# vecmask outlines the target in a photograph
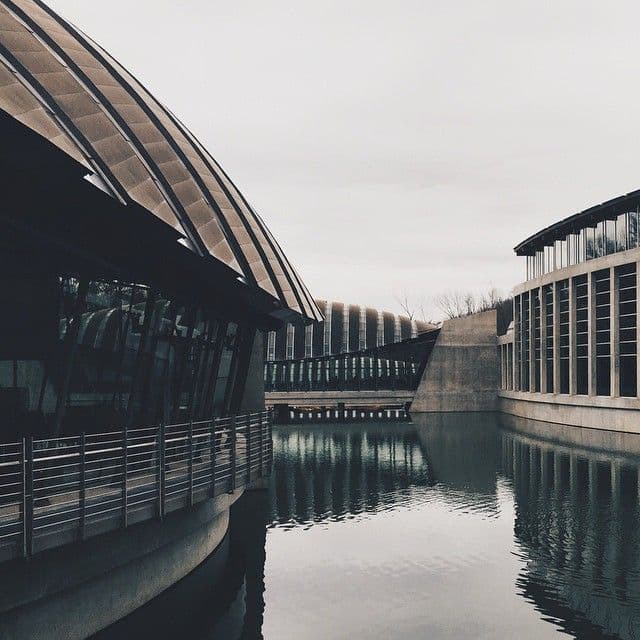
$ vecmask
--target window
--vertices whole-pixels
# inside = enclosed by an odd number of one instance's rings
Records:
[[[291,360],[294,358],[294,350],[295,336],[296,328],[292,323],[288,323],[287,326],[286,351],[286,359]]]
[[[569,289],[569,280],[562,280],[556,284],[558,291],[559,315],[559,351],[560,363],[559,361],[560,376],[559,385],[560,389],[560,393],[569,394]]]
[[[314,325],[310,324],[305,327],[305,358],[310,358],[313,354],[313,341]],[[275,350],[275,337],[274,339],[274,352]]]
[[[596,326],[595,338],[596,354],[596,394],[607,396],[611,394],[611,350],[610,299],[611,286],[609,269],[605,269],[594,273],[595,289],[595,304]]]
[[[521,307],[521,296],[517,294],[514,298],[514,334],[515,356],[515,361],[514,365],[515,369],[515,373],[514,388],[517,390],[522,390],[521,381],[522,345]]]
[[[575,341],[576,347],[576,393],[580,395],[588,395],[588,344],[589,340],[588,295],[588,281],[586,273],[573,279],[576,305],[575,315],[576,317],[576,323],[575,327],[576,335]]]
[[[532,391],[540,392],[541,370],[541,315],[540,292],[539,288],[532,291],[533,304],[534,354],[534,379],[532,383]]]
[[[635,397],[637,393],[637,300],[636,277],[636,264],[632,263],[616,268],[616,274],[618,293],[619,346],[620,368],[620,396]]]
[[[553,285],[546,285],[543,289],[543,297],[545,312],[546,343],[545,345],[546,393],[553,393],[554,389],[554,330],[553,307]]]
[[[524,391],[530,391],[530,373],[529,369],[530,357],[530,296],[528,291],[521,296],[522,304],[522,327],[521,331],[522,335],[521,370],[521,389]]]

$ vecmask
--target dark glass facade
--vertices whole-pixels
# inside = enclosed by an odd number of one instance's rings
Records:
[[[3,440],[28,432],[40,435],[103,431],[108,428],[188,421],[226,415],[237,410],[244,386],[256,329],[248,323],[232,322],[209,310],[171,298],[154,289],[139,284],[72,277],[32,277],[0,282],[3,303],[14,312],[3,328],[5,338],[0,345],[0,396],[3,414],[13,416],[4,430]],[[25,298],[37,292],[38,296],[25,305]]]
[[[618,303],[619,341],[619,361],[620,395],[624,397],[637,397],[637,391],[637,265],[633,263],[616,268],[615,276],[617,281]]]

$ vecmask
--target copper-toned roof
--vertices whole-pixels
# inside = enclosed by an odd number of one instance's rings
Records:
[[[108,191],[123,203],[135,201],[180,232],[191,249],[204,257],[210,255],[233,269],[251,286],[256,286],[270,294],[284,306],[310,319],[321,319],[320,311],[264,223],[220,166],[185,126],[116,61],[85,35],[38,0],[0,0],[0,108],[56,145],[99,177]]]

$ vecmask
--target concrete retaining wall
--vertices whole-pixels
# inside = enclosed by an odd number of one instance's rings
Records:
[[[2,566],[2,579],[0,583],[0,638],[56,640],[81,640],[127,615],[184,577],[215,551],[223,540],[228,529],[229,507],[242,493],[237,492],[209,500],[188,510],[171,514],[162,522],[145,522],[126,529],[96,537],[81,543],[68,545],[39,554],[29,561],[16,561]]]
[[[554,394],[534,394],[526,392],[502,391],[499,394],[498,407],[501,412],[528,419],[563,425],[617,431],[629,433],[640,433],[640,409],[637,399],[577,396],[569,396]]]
[[[497,348],[496,325],[497,320],[496,311],[494,310],[444,322],[411,406],[411,413],[432,412],[463,412],[492,411],[496,409],[497,392],[500,386],[499,358]]]

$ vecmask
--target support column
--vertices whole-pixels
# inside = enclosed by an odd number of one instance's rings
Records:
[[[576,395],[577,391],[577,379],[576,342],[576,295],[574,279],[572,277],[569,281],[569,395]]]
[[[554,394],[560,394],[560,318],[558,282],[554,282],[553,285],[553,322],[554,332],[553,355],[553,365],[554,377],[553,384],[554,388],[553,390]]]
[[[610,349],[611,355],[611,397],[620,397],[620,368],[619,345],[619,284],[616,275],[615,267],[610,267],[610,335],[611,345]]]
[[[535,301],[534,290],[532,288],[527,294],[529,298],[529,324],[528,328],[529,336],[529,392],[535,392],[535,317],[535,306],[534,299]]]
[[[547,310],[543,287],[539,287],[540,311],[540,389],[542,393],[546,393],[547,389],[547,370],[546,366],[547,362],[546,357],[546,349],[547,333],[546,322]]]
[[[588,275],[588,396],[596,396],[596,307],[595,284],[595,280],[593,276],[593,272],[589,272]]]

